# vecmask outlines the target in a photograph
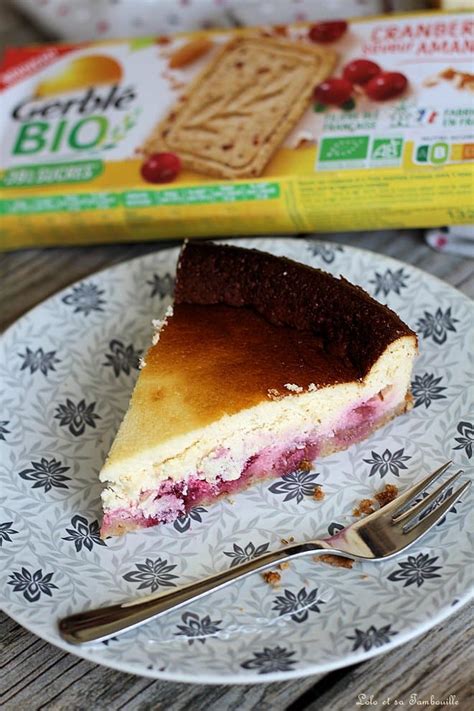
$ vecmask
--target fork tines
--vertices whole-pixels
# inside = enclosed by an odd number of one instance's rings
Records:
[[[403,523],[403,532],[407,533],[421,523],[425,530],[432,527],[460,497],[470,485],[470,481],[466,482],[455,491],[449,492],[455,482],[463,472],[463,470],[458,471],[429,494],[420,499],[427,488],[444,474],[453,462],[449,461],[409,489],[388,505],[392,511],[392,523],[398,525]]]

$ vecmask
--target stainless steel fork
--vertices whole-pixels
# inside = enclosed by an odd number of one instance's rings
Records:
[[[255,572],[262,572],[276,565],[299,557],[327,552],[362,561],[376,561],[395,556],[416,542],[436,524],[469,487],[472,482],[468,481],[447,496],[449,489],[463,472],[459,471],[424,498],[418,500],[426,489],[444,473],[453,462],[448,462],[409,489],[385,506],[363,519],[356,522],[329,538],[288,545],[276,551],[266,553],[245,563],[173,591],[140,598],[107,607],[94,609],[64,618],[59,623],[59,631],[63,639],[72,644],[99,642],[133,629],[168,612],[205,596]],[[444,495],[442,502],[436,505]]]

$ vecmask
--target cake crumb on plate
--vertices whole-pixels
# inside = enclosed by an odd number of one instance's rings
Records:
[[[398,487],[394,484],[389,484],[387,483],[384,488],[379,492],[374,495],[374,497],[382,508],[384,506],[393,501],[397,497],[399,492]]]
[[[322,554],[324,555],[314,556],[313,559],[316,562],[322,562],[335,567],[350,569],[352,568],[355,561],[352,559],[343,557],[343,556],[332,554]]]
[[[353,509],[353,516],[358,517],[369,514],[374,513],[375,509],[373,507],[374,503],[375,503],[373,499],[364,498],[360,501],[357,507]]]
[[[325,494],[323,490],[321,485],[316,485],[313,494],[313,498],[317,501],[321,501],[325,499]]]
[[[373,499],[362,499],[359,503],[356,508],[353,509],[353,516],[358,517],[371,514],[377,509],[373,506],[381,508],[395,499],[398,495],[399,491],[396,485],[387,483],[383,489],[375,494]]]
[[[270,585],[274,586],[278,585],[281,579],[281,574],[276,571],[268,571],[261,574],[265,582]]]

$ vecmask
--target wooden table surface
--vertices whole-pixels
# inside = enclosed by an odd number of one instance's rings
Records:
[[[432,708],[452,694],[458,702],[444,708],[455,708],[465,711],[474,708],[474,692],[472,684],[473,655],[472,608],[466,607],[422,637],[364,663],[323,675],[287,682],[247,686],[205,686],[156,681],[115,671],[81,660],[50,645],[24,629],[0,612],[0,708],[9,711],[45,709],[94,710],[193,709],[246,710],[315,709],[327,711],[345,711],[365,707],[387,707],[386,699],[390,698],[390,706]],[[170,245],[162,243],[17,251],[0,255],[0,331],[42,300],[70,283],[106,266]],[[414,231],[324,235],[333,242],[353,244],[401,259],[441,278],[472,297],[474,293],[474,261],[460,257],[438,254],[426,246],[421,233]],[[0,45],[7,43],[20,44],[43,39],[42,35],[0,0]]]

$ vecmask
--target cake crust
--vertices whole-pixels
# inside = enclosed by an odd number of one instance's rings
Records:
[[[412,395],[408,392],[405,401],[401,403],[378,419],[372,426],[371,433],[374,432],[387,424],[396,417],[403,414],[412,409],[413,405]],[[106,536],[112,536],[122,535],[141,528],[142,526],[131,519],[118,521],[107,527]],[[347,444],[341,439],[334,439],[326,443],[318,454],[318,459],[322,457],[326,457],[347,448]],[[214,495],[210,497],[205,497],[199,501],[199,505],[208,506],[230,494],[224,488],[218,495]],[[263,473],[258,476],[258,481],[265,481],[275,477],[274,471],[270,470]],[[239,491],[243,491],[249,488],[255,483],[255,479],[248,479],[240,486]],[[298,468],[306,467],[306,470],[310,470],[305,461]],[[364,440],[364,435],[359,438]]]

